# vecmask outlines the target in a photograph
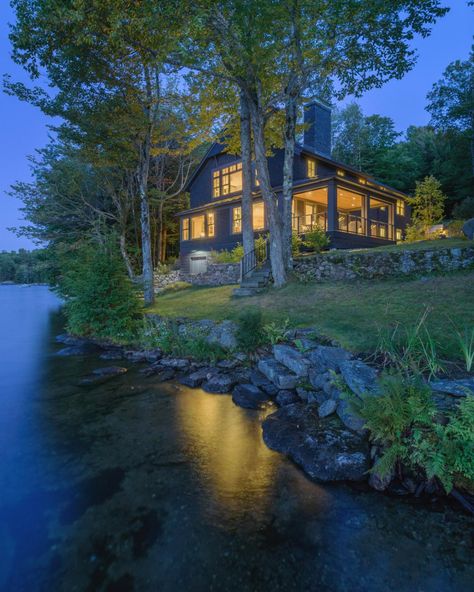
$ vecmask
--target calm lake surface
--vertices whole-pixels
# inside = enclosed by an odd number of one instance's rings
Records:
[[[77,387],[78,380],[93,369],[111,364],[96,357],[59,357],[54,354],[62,347],[53,338],[63,329],[58,300],[44,287],[0,286],[0,590],[16,592],[97,591],[226,591],[329,591],[466,592],[474,590],[474,520],[450,507],[430,508],[406,499],[396,499],[363,489],[315,484],[284,457],[267,449],[261,439],[260,414],[235,407],[229,396],[213,395],[175,385],[158,385],[135,370],[96,388]]]

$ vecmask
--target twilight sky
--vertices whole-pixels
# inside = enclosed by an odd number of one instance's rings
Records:
[[[427,124],[430,118],[424,109],[426,102],[425,98],[433,83],[439,79],[448,64],[457,59],[466,60],[471,46],[474,20],[472,8],[467,8],[467,0],[445,0],[443,4],[451,7],[450,13],[436,24],[430,37],[426,39],[419,38],[414,41],[419,57],[415,68],[401,80],[391,81],[382,88],[370,91],[359,100],[366,116],[375,113],[392,117],[399,131],[405,130],[410,124],[419,125]],[[25,238],[18,238],[6,228],[21,224],[20,202],[7,195],[10,185],[18,180],[28,181],[30,177],[27,157],[46,144],[48,139],[47,118],[37,109],[0,91],[0,250],[15,250],[19,248],[34,248],[33,244]],[[8,23],[13,21],[13,13],[7,0],[0,0],[0,76],[7,72],[16,80],[27,81],[26,74],[10,60],[10,46],[8,38]]]

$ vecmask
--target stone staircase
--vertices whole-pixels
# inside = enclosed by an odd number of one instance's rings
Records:
[[[271,281],[271,272],[269,263],[267,262],[262,266],[255,269],[241,280],[239,288],[234,289],[233,294],[234,297],[243,297],[252,296],[263,290]]]

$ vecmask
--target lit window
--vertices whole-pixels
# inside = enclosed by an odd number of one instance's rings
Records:
[[[241,207],[234,207],[232,211],[232,232],[233,234],[240,233],[242,230],[242,214]]]
[[[312,159],[307,159],[307,174],[308,178],[315,178],[317,175],[317,171],[316,160]]]
[[[182,221],[182,240],[189,240],[189,218],[183,218]]]
[[[397,241],[401,241],[402,239],[402,230],[398,228],[396,230],[396,239]]]
[[[191,218],[191,238],[193,239],[202,238],[206,236],[205,229],[205,218],[204,214],[199,216],[195,216]]]
[[[338,169],[337,171],[337,175],[341,177],[344,177],[345,175],[345,171],[341,170],[343,169]]]
[[[257,188],[260,184],[258,175],[258,171],[256,167],[254,170],[255,187],[256,186]]]
[[[218,197],[238,192],[242,190],[242,163],[241,162],[219,169],[213,172],[213,197]]]
[[[263,202],[258,202],[253,204],[253,230],[261,230],[265,228],[264,206]]]
[[[397,199],[396,211],[398,215],[403,216],[405,215],[405,203],[404,201],[399,199],[398,201]]]
[[[359,178],[359,183],[364,185],[366,184],[366,180],[362,178]]]
[[[210,237],[214,237],[215,235],[215,217],[214,212],[209,212],[207,215],[207,236]]]

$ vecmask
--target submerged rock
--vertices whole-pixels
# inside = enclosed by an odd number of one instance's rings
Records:
[[[253,384],[240,384],[235,387],[232,394],[232,399],[235,404],[241,407],[249,409],[260,409],[265,403],[269,401],[269,396]]]
[[[65,357],[70,356],[79,356],[92,354],[97,353],[100,349],[98,345],[92,342],[85,341],[85,342],[81,344],[73,345],[63,348],[56,352],[56,355]]]
[[[91,375],[84,377],[79,383],[80,386],[90,386],[99,385],[111,379],[124,374],[128,371],[127,368],[112,366],[110,367],[106,367],[93,370]]]
[[[343,480],[360,481],[367,478],[367,472],[370,466],[369,455],[369,447],[366,438],[349,430],[335,417],[320,419],[317,414],[317,406],[307,406],[303,404],[293,404],[281,408],[269,416],[263,423],[263,438],[266,444],[272,449],[288,455],[308,473],[312,478],[322,481],[339,481]]]

